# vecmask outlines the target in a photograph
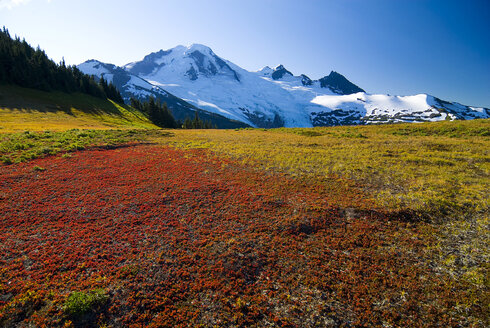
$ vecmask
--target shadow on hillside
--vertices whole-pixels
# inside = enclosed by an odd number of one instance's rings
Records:
[[[13,86],[0,86],[0,108],[9,109],[9,110],[27,113],[64,113],[72,116],[76,116],[73,110],[74,109],[87,114],[94,115],[98,115],[109,114],[118,116],[124,118],[123,114],[115,104],[108,100],[96,98],[95,97],[79,93],[46,92],[37,90],[21,88]],[[129,111],[128,106],[121,104],[120,106]]]
[[[125,116],[123,114],[116,106],[109,102],[102,107],[95,104],[91,104],[82,106],[76,104],[72,106],[66,105],[37,104],[28,104],[30,103],[12,105],[6,104],[0,101],[0,107],[6,108],[12,111],[15,111],[27,113],[58,113],[62,112],[72,116],[77,116],[73,111],[74,108],[79,111],[87,114],[94,115],[100,115],[107,114],[116,115],[121,117]],[[126,105],[120,105],[124,107]]]

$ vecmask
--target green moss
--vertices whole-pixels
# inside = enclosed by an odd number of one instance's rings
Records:
[[[92,290],[94,291],[84,292],[72,292],[67,298],[63,306],[63,309],[65,313],[71,316],[80,316],[89,312],[96,311],[99,307],[103,305],[108,301],[108,297],[103,289]]]

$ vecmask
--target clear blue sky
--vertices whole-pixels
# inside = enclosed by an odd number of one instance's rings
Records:
[[[272,66],[282,64],[296,75],[303,73],[317,80],[334,69],[370,93],[384,93],[405,95],[425,92],[441,98],[466,104],[490,107],[490,0],[426,0],[245,0],[141,0],[137,1],[121,0],[0,0],[0,23],[35,46],[39,45],[57,62],[64,56],[67,63],[76,64],[92,58],[119,65],[140,59],[148,53],[182,44],[201,43],[210,46],[216,54],[248,70],[257,70],[266,65]]]

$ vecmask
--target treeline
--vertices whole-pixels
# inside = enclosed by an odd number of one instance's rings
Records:
[[[160,127],[167,128],[176,128],[180,127],[178,122],[177,122],[168,108],[166,103],[161,104],[160,100],[155,101],[155,98],[151,97],[149,99],[147,102],[142,102],[132,97],[130,100],[130,106],[146,114],[151,121],[156,125]]]
[[[66,66],[64,60],[58,65],[48,57],[43,50],[39,48],[35,49],[26,42],[17,37],[13,39],[5,27],[0,32],[0,83],[14,84],[22,87],[31,88],[47,91],[80,92],[101,98],[108,98],[120,103],[124,102],[122,96],[112,83],[108,83],[102,78],[98,83],[93,76],[86,75],[74,66]]]
[[[150,97],[147,102],[143,102],[133,97],[130,100],[130,106],[146,114],[151,121],[156,125],[160,127],[167,128],[199,129],[205,129],[218,128],[212,125],[210,121],[204,121],[200,119],[197,111],[196,110],[194,119],[186,118],[184,122],[179,121],[174,118],[166,103],[161,104],[160,100],[155,100],[155,97]]]
[[[204,121],[199,118],[197,110],[196,109],[194,119],[191,120],[188,116],[182,125],[182,128],[187,129],[208,129],[217,128],[217,126],[213,126],[211,122],[209,121]]]

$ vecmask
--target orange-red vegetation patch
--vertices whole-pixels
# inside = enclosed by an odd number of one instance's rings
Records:
[[[200,150],[181,150],[157,146],[137,146],[110,150],[94,150],[75,153],[72,158],[52,157],[0,168],[0,326],[21,326],[30,323],[36,326],[90,326],[103,325],[125,327],[245,326],[284,326],[288,327],[390,325],[398,326],[457,325],[457,317],[449,311],[460,296],[423,265],[423,242],[414,226],[385,214],[344,209],[350,204],[359,208],[372,206],[354,193],[338,195],[322,187],[321,183],[298,181],[286,176],[258,172]],[[108,300],[79,316],[70,315],[64,308],[68,296],[75,291],[91,291],[102,288]]]

